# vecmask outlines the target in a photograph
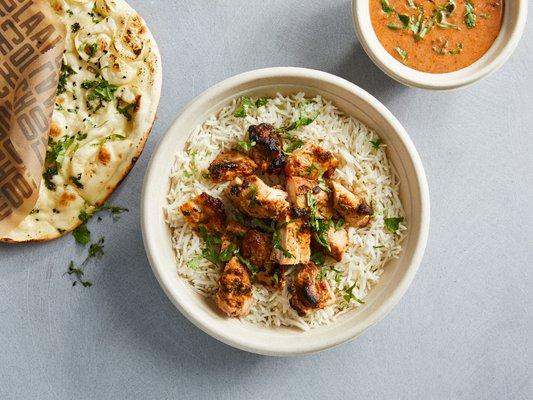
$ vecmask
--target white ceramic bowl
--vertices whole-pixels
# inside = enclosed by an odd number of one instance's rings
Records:
[[[375,98],[352,83],[327,73],[302,68],[268,68],[249,72],[229,78],[209,89],[185,106],[154,152],[145,177],[142,196],[141,219],[144,243],[152,269],[162,287],[175,306],[193,323],[208,334],[229,345],[248,351],[268,355],[292,355],[316,352],[342,343],[352,339],[384,317],[403,296],[411,282],[421,261],[425,247],[429,228],[429,198],[427,182],[420,158],[410,138],[395,117]],[[390,263],[380,281],[366,299],[366,304],[357,310],[344,314],[333,324],[303,332],[293,328],[265,328],[235,319],[222,317],[212,301],[194,292],[188,283],[178,277],[169,229],[164,221],[163,208],[169,188],[169,176],[176,152],[182,149],[188,136],[194,128],[220,109],[233,98],[244,95],[253,96],[272,96],[279,92],[285,94],[294,93],[302,90],[308,95],[319,94],[333,101],[338,107],[376,130],[387,145],[388,154],[400,177],[401,183],[400,195],[405,209],[408,231],[400,258]]]
[[[356,34],[364,50],[376,65],[384,72],[392,78],[405,85],[433,90],[450,90],[468,86],[490,75],[502,66],[514,51],[522,35],[526,23],[528,6],[527,0],[504,0],[504,16],[501,31],[490,49],[478,60],[468,67],[449,73],[428,73],[415,70],[403,64],[388,53],[379,41],[372,26],[368,0],[352,0],[352,14]]]

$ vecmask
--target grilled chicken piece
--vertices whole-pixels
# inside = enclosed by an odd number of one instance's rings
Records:
[[[255,142],[255,144],[250,151],[250,155],[262,171],[271,174],[275,174],[277,175],[281,173],[286,163],[286,157],[283,151],[283,142],[280,135],[275,133],[275,129],[272,125],[264,123],[257,125],[251,125],[248,129],[248,137],[251,142]]]
[[[271,236],[254,229],[250,229],[242,239],[240,248],[241,254],[260,270],[266,270],[270,263],[271,263],[270,258],[273,248],[272,243]]]
[[[348,236],[347,232],[343,227],[338,230],[333,226],[331,226],[327,233],[326,239],[331,249],[328,251],[329,255],[337,261],[341,261],[342,259],[348,244]]]
[[[240,248],[242,256],[247,259],[258,268],[258,272],[255,276],[256,282],[275,288],[281,288],[285,285],[284,272],[284,267],[277,264],[271,261],[271,256],[273,248],[271,235],[259,231],[251,228],[242,239]]]
[[[191,224],[196,231],[202,226],[203,226],[209,231],[220,233],[224,231],[224,227],[226,219],[226,215],[223,204],[221,200],[213,197],[204,192],[191,200],[181,205],[180,210],[184,216],[187,222]]]
[[[289,208],[289,204],[287,201],[287,193],[281,190],[270,187],[264,183],[261,179],[254,175],[241,178],[237,178],[233,180],[225,190],[228,197],[237,208],[248,216],[259,218],[271,218],[276,219],[286,214]]]
[[[275,248],[272,254],[272,260],[273,260],[282,265],[293,265],[303,263],[307,263],[310,259],[311,251],[310,247],[311,237],[310,229],[304,219],[291,220],[288,216],[286,220],[279,230],[279,242],[282,249],[278,248]]]
[[[219,279],[219,288],[215,296],[215,301],[218,307],[229,316],[234,317],[243,316],[248,314],[252,301],[252,282],[247,267],[236,257],[232,257],[225,267]]]
[[[240,241],[245,235],[249,228],[235,221],[227,221],[225,232],[221,236],[221,245],[220,252],[221,252],[229,248],[231,244],[238,245]]]
[[[231,235],[234,236],[241,238],[247,233],[250,228],[247,227],[235,221],[228,221],[228,222],[226,226],[226,233]]]
[[[333,210],[328,193],[322,189],[320,187],[317,181],[312,180],[296,176],[287,177],[286,184],[286,188],[292,207],[293,214],[297,216],[302,216],[309,213],[308,192],[317,201],[317,212],[316,217],[323,219],[331,219],[333,215]]]
[[[315,310],[321,309],[331,304],[335,301],[335,297],[329,285],[325,279],[317,280],[319,269],[312,261],[301,266],[289,289],[291,294],[290,303],[292,308],[296,310],[300,316],[305,316]]]
[[[259,271],[255,276],[256,282],[264,285],[270,287],[277,289],[282,289],[285,285],[286,282],[284,274],[285,274],[285,266],[277,264],[271,263],[268,269],[264,271]]]
[[[327,176],[331,175],[339,164],[339,161],[332,153],[317,145],[312,143],[307,143],[302,147],[294,151],[287,161],[285,168],[285,174],[288,176],[302,176],[311,179],[317,179],[323,172]]]
[[[249,157],[237,151],[231,150],[219,154],[211,163],[208,169],[211,181],[218,182],[230,181],[234,179],[238,176],[245,176],[253,174],[257,168],[257,164]]]
[[[364,227],[370,222],[373,211],[362,196],[357,196],[344,187],[343,185],[335,181],[331,181],[330,186],[333,193],[334,207],[344,218],[347,223],[355,227]]]

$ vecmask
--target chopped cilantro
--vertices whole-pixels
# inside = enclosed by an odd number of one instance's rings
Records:
[[[69,264],[66,274],[70,275],[74,275],[76,279],[73,283],[74,287],[78,282],[84,287],[91,287],[93,282],[83,280],[84,272],[83,267],[93,258],[101,256],[104,254],[104,238],[102,237],[96,242],[91,244],[89,248],[87,256],[80,266],[77,266],[72,260]]]
[[[259,271],[258,267],[254,265],[248,260],[238,253],[236,253],[237,258],[246,266],[252,275],[253,276],[259,272]]]
[[[323,267],[325,262],[325,254],[322,252],[316,252],[311,255],[311,261],[320,267]]]
[[[299,105],[300,116],[297,120],[286,127],[281,129],[286,132],[297,129],[303,126],[306,126],[312,123],[319,115],[318,111],[310,113],[308,111],[308,107],[311,103],[304,101]]]
[[[303,140],[296,138],[295,139],[291,141],[291,143],[284,148],[283,151],[286,155],[290,155],[291,154],[296,150],[304,145],[305,143]]]
[[[81,87],[90,91],[87,96],[87,100],[91,101],[95,100],[106,101],[108,102],[113,100],[115,91],[119,88],[118,87],[109,83],[109,82],[103,79],[98,80],[86,80],[82,82]]]
[[[281,237],[279,229],[275,229],[273,233],[273,237],[272,240],[274,248],[282,252],[283,256],[289,258],[295,258],[293,254],[292,254],[282,246],[281,241]]]
[[[74,33],[78,32],[80,29],[80,24],[77,22],[75,22],[75,23],[71,25],[71,32]]]
[[[465,5],[465,15],[464,17],[465,25],[470,29],[475,27],[477,18],[475,12],[475,8],[472,2],[473,1],[467,0],[466,4]]]
[[[68,149],[73,142],[75,138],[67,136],[65,136],[56,141],[51,138],[48,139],[48,146],[45,159],[45,169],[43,174],[43,178],[45,185],[49,190],[53,191],[57,188],[55,184],[52,180],[55,175],[57,175],[61,167],[66,153]]]
[[[219,253],[219,260],[223,262],[228,262],[238,250],[238,248],[234,243],[230,243],[230,245]]]
[[[135,108],[135,104],[131,103],[133,104],[127,104],[126,106],[122,107],[121,107],[117,104],[116,108],[118,112],[124,116],[128,121],[131,121],[132,117],[131,111]]]
[[[391,6],[388,0],[381,0],[381,5],[382,11],[388,14],[395,12],[394,8]]]
[[[91,237],[89,229],[87,227],[85,222],[84,222],[76,228],[72,233],[75,240],[78,244],[80,244],[85,245],[89,243]]]
[[[264,106],[268,103],[268,99],[266,98],[260,98],[255,102],[255,106],[258,108],[262,106]]]
[[[234,114],[233,114],[235,117],[242,118],[246,117],[247,113],[247,110],[252,107],[255,107],[255,103],[253,103],[249,97],[242,96],[241,98],[239,107],[235,110]]]
[[[347,289],[345,290],[345,294],[343,297],[346,302],[349,303],[353,300],[360,304],[366,304],[356,296],[353,294],[353,290],[356,286],[356,283],[355,283]]]
[[[253,141],[238,141],[238,145],[242,148],[243,151],[248,152],[252,149],[251,148],[255,146],[256,144],[256,142],[252,140]]]
[[[382,143],[381,137],[380,139],[379,136],[376,140],[372,141],[369,142],[372,144],[373,148],[378,149],[379,149]]]
[[[61,67],[59,78],[58,85],[56,92],[57,95],[59,95],[65,92],[66,92],[67,78],[73,74],[77,74],[75,70],[71,67],[70,66],[63,63]]]
[[[318,209],[317,202],[315,198],[310,191],[307,194],[307,203],[310,209],[310,213],[309,217],[310,221],[310,225],[314,233],[314,237],[318,244],[319,244],[330,251],[330,246],[327,240],[327,233],[331,225],[331,221],[326,221],[317,217]]]
[[[385,218],[384,221],[385,227],[392,233],[396,233],[399,228],[400,223],[405,219],[402,217],[394,217],[392,218]]]

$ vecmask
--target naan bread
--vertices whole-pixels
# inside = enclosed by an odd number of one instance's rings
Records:
[[[32,213],[13,231],[0,241],[13,242],[44,241],[54,239],[76,228],[82,222],[78,217],[82,210],[90,214],[97,206],[102,205],[127,174],[141,153],[154,120],[160,95],[162,75],[159,51],[155,41],[142,18],[124,0],[48,0],[67,28],[66,47],[50,132],[46,164],[38,200]]]

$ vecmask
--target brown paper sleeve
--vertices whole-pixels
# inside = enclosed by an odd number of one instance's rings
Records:
[[[50,123],[53,110],[64,48],[65,27],[54,14],[46,0],[0,0],[0,237],[15,228],[32,210],[38,198],[46,152]]]

